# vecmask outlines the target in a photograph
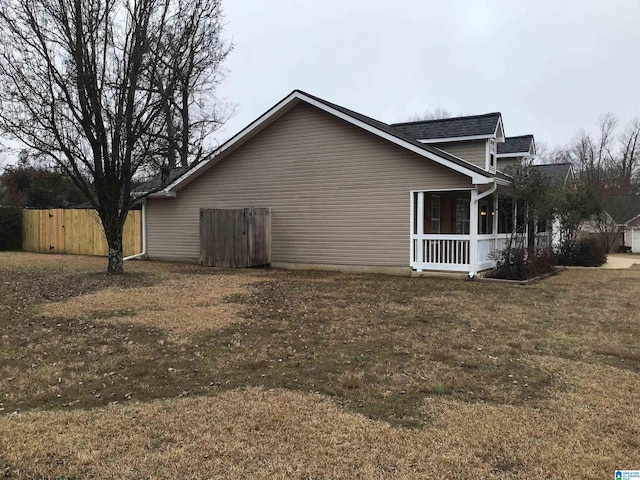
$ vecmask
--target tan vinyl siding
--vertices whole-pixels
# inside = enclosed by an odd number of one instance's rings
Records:
[[[466,141],[442,143],[437,143],[432,145],[462,159],[474,164],[480,168],[485,169],[486,150],[486,144],[487,140],[476,140],[472,141]]]
[[[271,207],[272,211],[272,263],[409,266],[410,190],[471,188],[469,178],[377,137],[302,102],[178,192],[176,198],[149,199],[147,211],[148,233],[148,253],[150,257],[193,261],[199,257],[199,208]]]

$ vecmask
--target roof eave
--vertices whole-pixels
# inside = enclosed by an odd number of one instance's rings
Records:
[[[515,157],[524,156],[529,156],[531,155],[530,152],[515,152],[513,153],[507,153],[497,154],[497,158]]]

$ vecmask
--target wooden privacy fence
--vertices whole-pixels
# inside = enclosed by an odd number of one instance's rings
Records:
[[[209,266],[238,268],[260,266],[270,264],[271,246],[271,212],[269,208],[246,208],[242,209],[200,209],[200,264]]]
[[[23,223],[22,246],[23,251],[46,253],[59,253],[93,255],[108,255],[108,248],[104,231],[96,211],[89,209],[60,209],[34,210],[24,209],[23,214]],[[142,252],[142,224],[141,211],[133,210],[128,213],[123,232],[123,256],[133,255]]]

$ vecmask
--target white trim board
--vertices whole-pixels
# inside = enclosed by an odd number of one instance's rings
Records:
[[[497,158],[501,158],[518,157],[523,157],[530,156],[530,152],[517,152],[515,153],[507,153],[497,154]]]

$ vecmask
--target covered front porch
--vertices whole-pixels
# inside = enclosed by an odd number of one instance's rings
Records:
[[[500,191],[496,187],[481,191],[477,189],[436,191],[411,191],[411,234],[410,251],[411,267],[417,271],[432,270],[466,272],[471,276],[481,271],[495,267],[496,263],[493,253],[504,249],[515,230],[522,240],[527,238],[528,230],[525,224],[524,205],[515,202],[507,196],[508,191]]]

